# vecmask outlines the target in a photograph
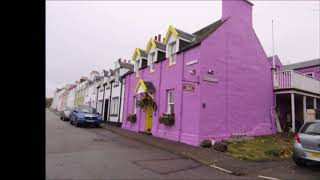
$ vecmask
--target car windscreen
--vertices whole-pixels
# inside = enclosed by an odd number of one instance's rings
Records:
[[[305,124],[302,128],[300,132],[300,133],[309,134],[316,135],[320,135],[320,122],[309,122]]]
[[[95,113],[95,109],[91,107],[78,107],[78,111],[80,112],[87,113]]]

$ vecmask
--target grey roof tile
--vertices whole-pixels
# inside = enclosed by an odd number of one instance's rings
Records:
[[[316,59],[302,62],[298,63],[291,64],[287,65],[284,66],[285,69],[291,70],[303,68],[308,67],[316,66],[320,66],[320,58],[318,59]]]

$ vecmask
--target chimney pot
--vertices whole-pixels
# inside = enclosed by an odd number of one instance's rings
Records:
[[[161,41],[161,34],[158,34],[158,41]]]
[[[154,36],[154,40],[157,41],[157,36]]]

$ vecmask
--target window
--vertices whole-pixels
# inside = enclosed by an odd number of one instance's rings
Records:
[[[153,53],[150,53],[148,61],[148,64],[150,68],[150,71],[154,71],[154,64],[152,63],[154,63],[156,59],[155,60],[156,56],[155,58],[155,52],[151,52]]]
[[[116,97],[112,98],[111,104],[111,108],[110,113],[111,111],[111,115],[115,115],[115,117],[118,113],[119,109],[119,97]]]
[[[314,73],[312,72],[308,72],[310,73],[304,73],[304,75],[312,77],[314,77]]]
[[[175,55],[176,51],[176,42],[173,42],[169,44],[169,50],[168,48],[169,58],[169,65],[174,64],[176,63],[176,59]]]
[[[174,90],[168,90],[167,93],[167,113],[170,113],[168,114],[174,113]]]
[[[136,102],[137,104],[137,99],[135,95],[133,98],[133,112],[135,115],[137,111]]]
[[[140,60],[136,60],[134,66],[134,71],[137,72],[138,72],[138,71],[140,67]]]

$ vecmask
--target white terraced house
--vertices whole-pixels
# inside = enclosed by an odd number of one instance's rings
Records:
[[[119,59],[115,64],[114,70],[104,71],[104,78],[102,82],[97,86],[99,93],[97,97],[98,100],[97,107],[98,112],[103,116],[103,120],[108,123],[115,125],[121,125],[122,121],[122,115],[123,107],[124,99],[123,101],[124,95],[124,80],[122,80],[122,76],[129,72],[133,71],[133,65],[128,61]]]

